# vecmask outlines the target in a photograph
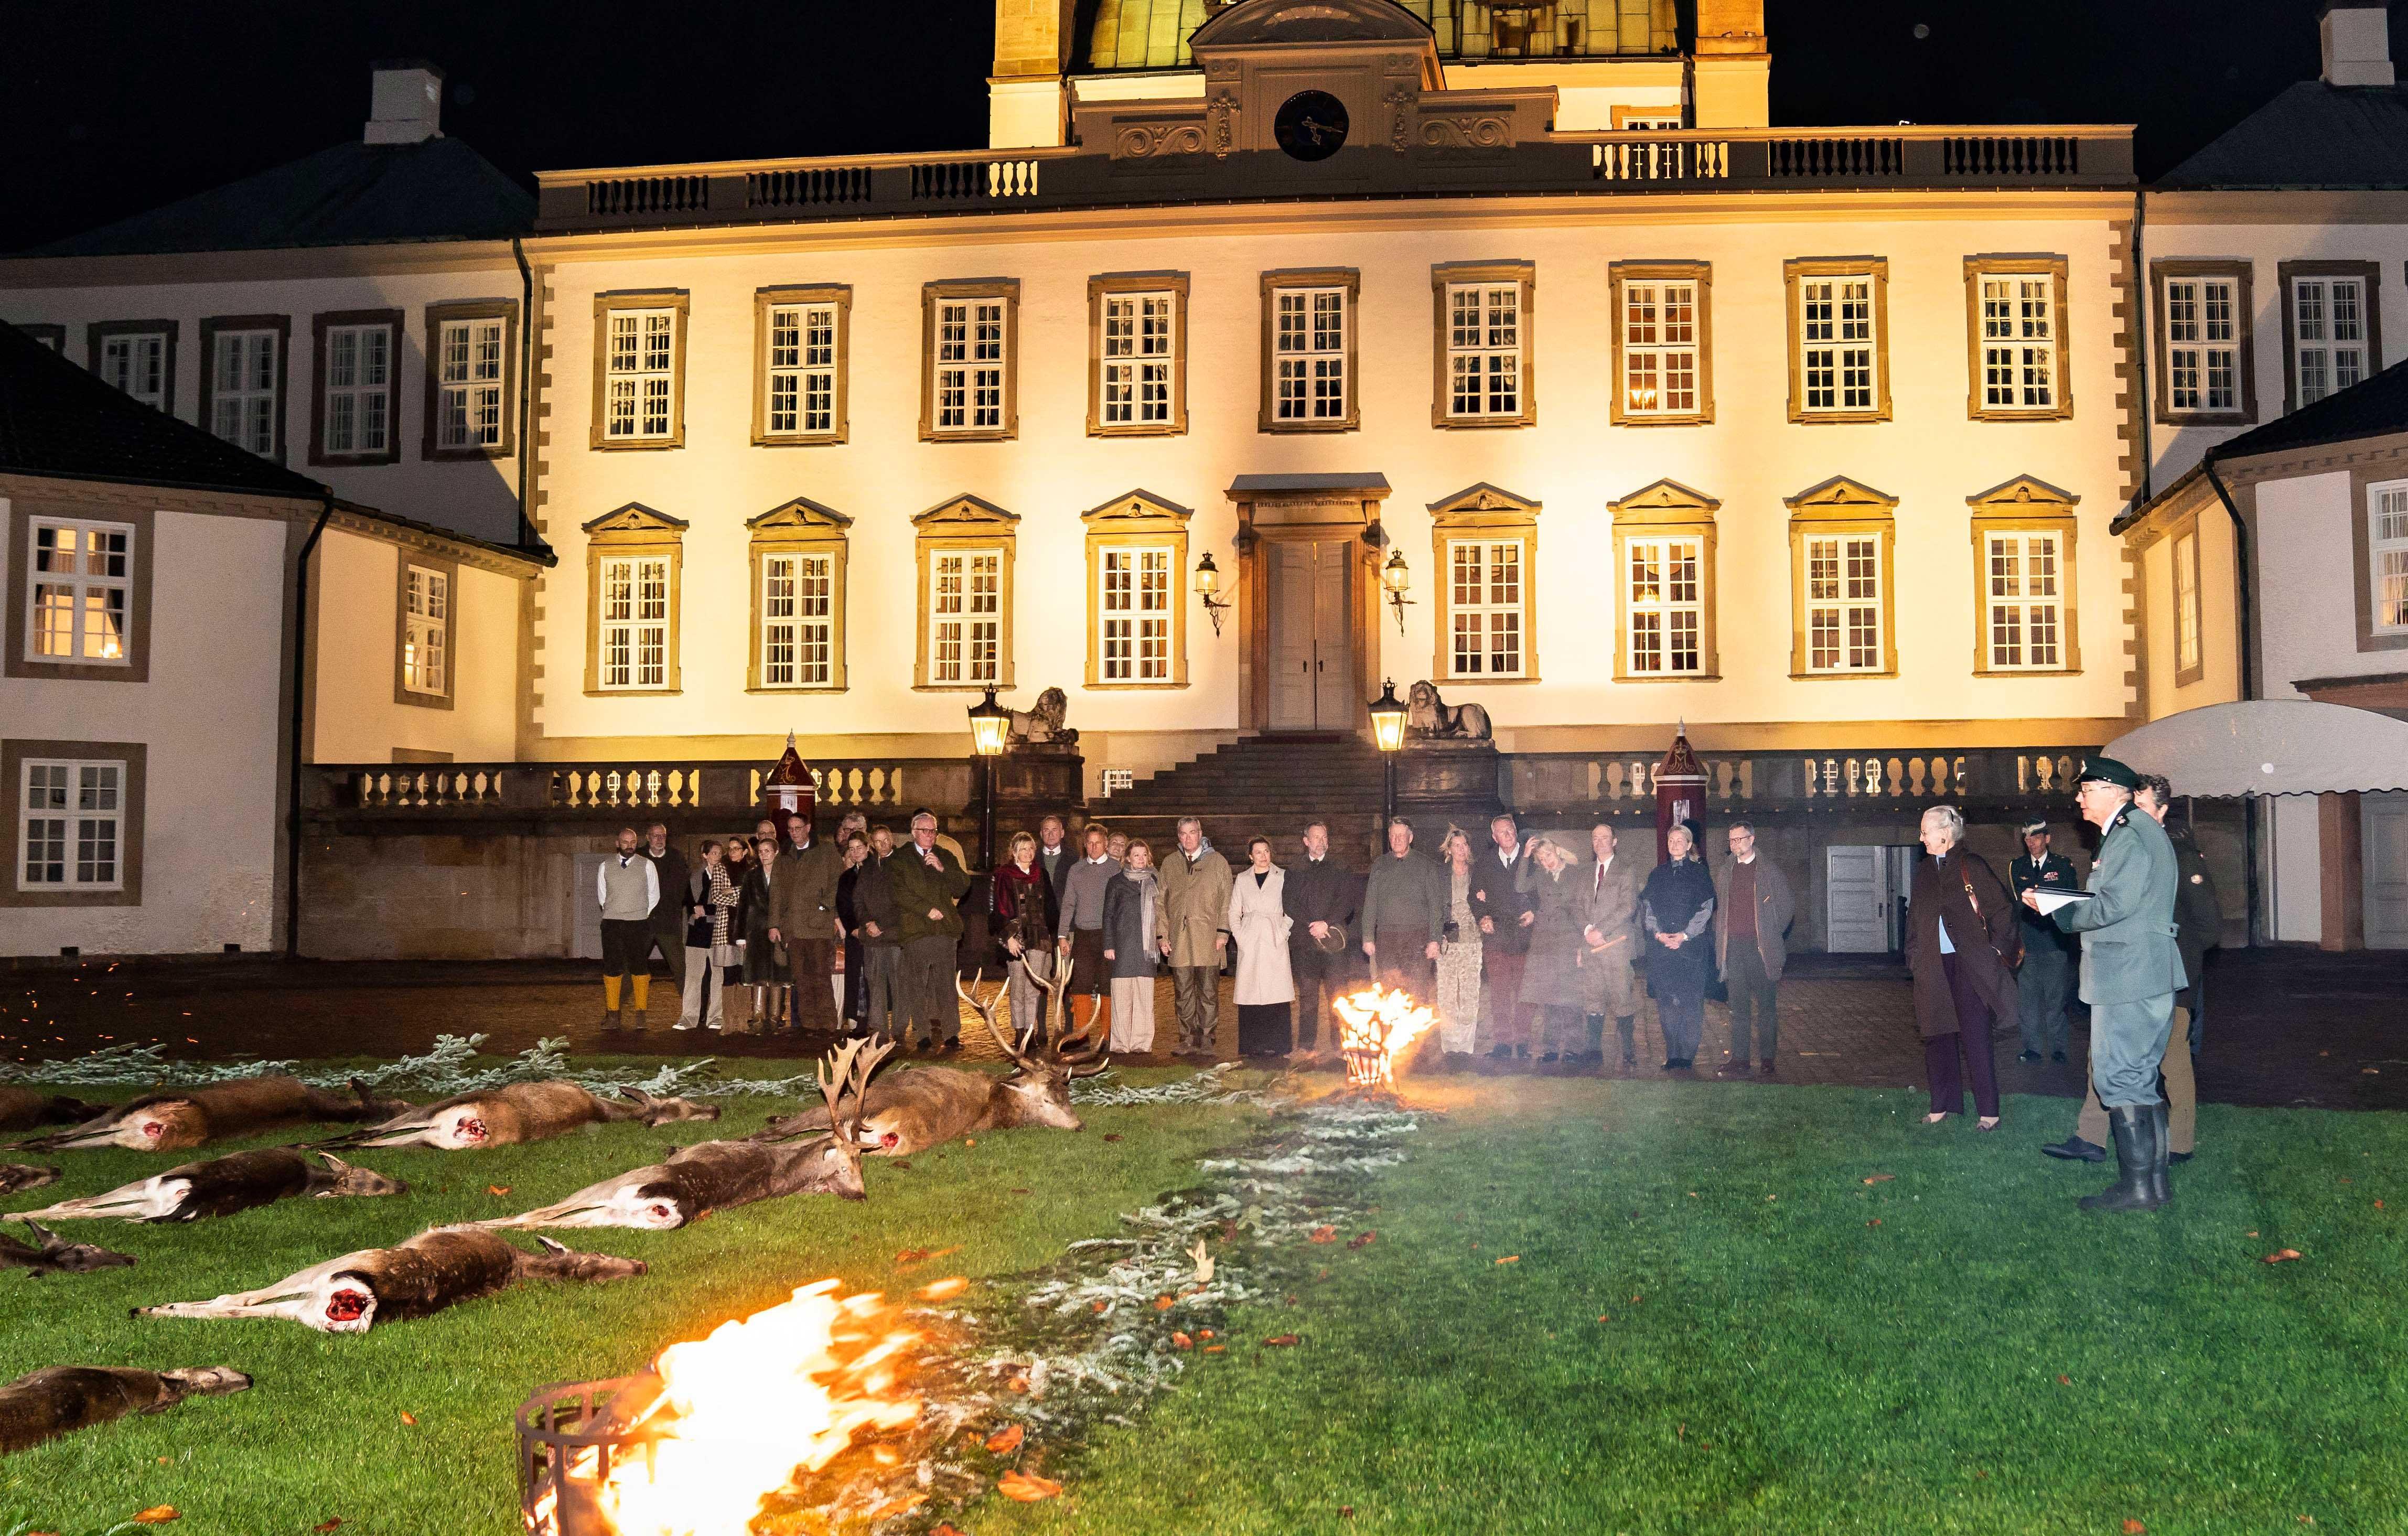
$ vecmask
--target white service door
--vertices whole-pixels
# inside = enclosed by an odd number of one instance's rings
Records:
[[[2361,794],[2363,907],[2365,941],[2370,949],[2408,949],[2408,791]]]
[[[1894,947],[1891,936],[1888,850],[1879,845],[1835,845],[1827,848],[1827,951],[1836,954],[1886,954]]]

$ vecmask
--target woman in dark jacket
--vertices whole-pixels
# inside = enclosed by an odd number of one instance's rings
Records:
[[[847,832],[840,837],[839,849],[845,867],[838,878],[836,899],[837,915],[843,929],[843,988],[839,1011],[842,1026],[847,1034],[860,1029],[865,1012],[863,919],[856,897],[857,883],[869,853],[866,835]]]
[[[1156,965],[1156,907],[1159,892],[1149,844],[1140,839],[1125,844],[1124,869],[1106,883],[1103,925],[1104,954],[1111,973],[1112,1010],[1108,1046],[1114,1054],[1151,1054],[1154,1042]]]
[[[1054,974],[1058,914],[1051,881],[1036,863],[1037,842],[1032,835],[1022,831],[1010,839],[1008,860],[990,872],[990,921],[995,943],[1002,949],[1010,983],[1010,1017],[1015,1037],[1044,1039],[1046,984]]]
[[[1667,832],[1667,861],[1650,873],[1640,897],[1641,928],[1646,939],[1646,969],[1656,1000],[1659,1024],[1666,1046],[1665,1071],[1692,1069],[1702,1034],[1704,991],[1713,946],[1706,935],[1715,909],[1712,878],[1695,848],[1694,836],[1684,824]]]
[[[755,841],[756,863],[746,874],[740,902],[745,932],[744,980],[752,996],[753,1020],[766,1027],[767,1021],[783,1020],[791,978],[783,945],[770,937],[776,926],[775,898],[780,890],[777,879],[779,846],[776,839],[763,838]]]
[[[1913,974],[1917,1025],[1926,1045],[1931,1108],[1925,1124],[1937,1124],[1962,1108],[1959,1049],[1971,1081],[1979,1130],[1993,1130],[2000,1124],[2000,1098],[1992,1056],[1991,1032],[1999,1021],[2019,1018],[2014,969],[2019,958],[2021,940],[2016,903],[1984,860],[1959,847],[1966,823],[1954,806],[1934,806],[1923,814],[1919,838],[1930,856],[1917,866],[1913,878],[1907,921],[1907,959]]]
[[[1581,903],[1584,891],[1573,872],[1577,860],[1549,837],[1532,838],[1517,875],[1516,887],[1534,913],[1519,996],[1520,1006],[1540,1010],[1541,1063],[1555,1063],[1564,1053],[1578,1053],[1584,999],[1577,962],[1583,946]],[[1516,1046],[1516,1055],[1526,1054],[1526,1048]]]

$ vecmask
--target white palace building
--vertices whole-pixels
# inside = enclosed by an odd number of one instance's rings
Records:
[[[660,816],[682,838],[748,825],[758,778],[793,732],[827,810],[973,809],[967,710],[991,686],[1024,711],[1058,687],[1077,740],[1005,758],[1008,805],[1139,823],[1193,805],[1228,844],[1324,810],[1366,831],[1380,793],[1365,708],[1389,678],[1486,712],[1496,750],[1423,748],[1404,774],[1408,810],[1439,824],[1509,804],[1547,825],[1654,818],[1650,772],[1683,725],[1708,774],[1707,825],[1752,817],[1804,897],[1801,947],[1885,948],[1917,811],[1940,797],[1966,804],[1988,847],[2035,811],[2071,824],[2069,768],[2172,694],[2144,646],[2140,559],[2110,524],[2197,460],[2217,423],[2264,420],[2408,349],[2400,211],[2300,226],[2188,189],[2168,231],[2132,172],[2129,126],[1784,128],[1768,122],[1769,46],[1761,0],[998,0],[987,149],[545,171],[534,198],[439,127],[442,75],[429,65],[380,66],[363,140],[0,264],[0,315],[142,402],[326,486],[351,541],[299,555],[310,519],[284,524],[294,653],[293,708],[217,722],[292,761],[263,878],[277,898],[221,915],[196,886],[51,909],[17,859],[6,951],[279,948],[328,955],[575,954],[574,872],[622,820]],[[57,739],[87,698],[133,684],[41,654],[33,608],[11,613],[7,725],[38,708]],[[0,462],[10,604],[41,586],[42,466]],[[2352,364],[2307,346],[2305,281],[2347,284],[2365,333]],[[160,740],[148,750],[150,824],[207,826],[211,811],[161,768],[202,747]],[[2378,8],[2327,15],[2327,92],[2392,90],[2348,79]],[[195,577],[163,560],[128,625]],[[2242,847],[2201,813],[2214,857]]]

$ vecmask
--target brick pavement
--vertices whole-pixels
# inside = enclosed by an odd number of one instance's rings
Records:
[[[573,1051],[787,1058],[808,1054],[811,1041],[667,1030],[675,1004],[664,978],[654,985],[654,1029],[643,1034],[603,1035],[590,963],[288,963],[253,960],[20,968],[0,976],[0,1055],[20,1061],[74,1055],[109,1044],[164,1042],[171,1058],[390,1056],[428,1048],[437,1034],[484,1032],[489,1052],[516,1053],[549,1036],[567,1036]],[[2261,950],[2217,956],[2210,972],[2210,1031],[2198,1073],[2202,1098],[2222,1103],[2408,1110],[2408,954],[2335,955]],[[1904,972],[1892,965],[1802,955],[1782,985],[1782,1083],[1893,1087],[1921,1084],[1922,1057]],[[2069,1064],[2016,1064],[2013,1031],[1998,1042],[2001,1086],[2007,1093],[2078,1097],[2086,1038],[2077,1012]],[[1728,1036],[1726,1011],[1710,1002],[1701,1068],[1720,1063]],[[1652,1077],[1663,1052],[1651,1012],[1642,1013],[1640,1077]],[[1176,1042],[1168,983],[1158,988],[1157,1044]],[[1219,1048],[1234,1055],[1235,1017],[1225,979]],[[964,1038],[974,1057],[998,1054],[973,1020]]]

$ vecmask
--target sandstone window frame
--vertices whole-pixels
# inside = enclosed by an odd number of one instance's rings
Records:
[[[1986,422],[2022,422],[2069,420],[2073,416],[2068,298],[2070,262],[2064,255],[2042,254],[1979,254],[1964,258],[1968,335],[1968,420]],[[2038,343],[2051,357],[2050,401],[2043,405],[1996,405],[1988,401],[1988,350],[1984,284],[1987,279],[2047,279],[2049,336],[2043,340],[2014,337],[2004,337],[2002,344],[2014,352]]]
[[[2022,475],[1968,498],[1973,567],[1973,675],[1980,677],[2068,677],[2081,674],[2078,586],[2078,496],[2029,475]],[[1990,540],[1995,535],[2054,539],[2058,662],[2050,666],[1997,663],[1993,610],[2004,599],[1992,591],[1996,575]],[[2012,599],[2028,609],[2034,598],[2022,593]],[[2019,581],[2028,584],[2028,564],[2017,572]]]
[[[1122,438],[1184,436],[1188,429],[1188,319],[1192,278],[1184,270],[1100,273],[1088,279],[1088,391],[1087,437]],[[1154,295],[1168,295],[1172,309],[1168,337],[1168,415],[1166,421],[1107,422],[1107,369],[1119,360],[1108,354],[1109,309],[1117,300],[1140,301]],[[1128,355],[1133,366],[1142,366],[1146,354],[1139,351]],[[1142,333],[1142,315],[1139,316],[1140,337]]]
[[[1020,281],[1015,278],[935,280],[923,284],[920,440],[933,442],[1012,440],[1018,437],[1017,375],[1021,342],[1019,322]],[[993,426],[942,426],[941,376],[948,362],[941,355],[945,307],[956,303],[970,306],[965,316],[964,356],[958,360],[965,371],[965,422],[975,416],[975,384],[978,316],[975,306],[988,300],[1000,305],[998,422]]]
[[[1440,429],[1503,429],[1533,426],[1537,423],[1535,320],[1536,262],[1529,260],[1509,260],[1433,264],[1430,271],[1433,303],[1433,369],[1432,426]],[[1471,290],[1484,295],[1510,288],[1514,291],[1513,340],[1515,410],[1458,412],[1455,408],[1453,360],[1457,356],[1500,353],[1510,349],[1483,342],[1460,349],[1455,342],[1454,310],[1456,293]],[[1484,296],[1479,301],[1484,325],[1488,304]]]
[[[139,907],[142,903],[147,782],[147,744],[138,742],[14,739],[0,739],[0,781],[11,799],[8,813],[0,819],[0,839],[5,839],[6,876],[0,879],[0,908]],[[121,766],[116,812],[118,877],[114,886],[29,884],[24,881],[24,832],[28,816],[28,767],[36,762]],[[74,821],[76,808],[68,807],[65,818]]]
[[[1086,688],[1100,691],[1159,691],[1188,687],[1188,595],[1189,525],[1194,510],[1136,488],[1080,514],[1085,533],[1087,612]],[[1111,660],[1108,629],[1111,621],[1105,585],[1111,556],[1156,550],[1168,553],[1166,607],[1160,611],[1167,621],[1165,671],[1159,679],[1142,676],[1144,609],[1133,602],[1130,609],[1132,676],[1111,678]],[[1133,599],[1141,584],[1141,568],[1131,580]]]
[[[197,424],[211,435],[280,465],[287,461],[289,352],[292,320],[287,314],[207,316],[199,322],[198,331],[201,352],[200,394]],[[222,343],[265,334],[273,337],[266,351],[275,377],[265,392],[270,427],[266,448],[254,448],[248,437],[228,437],[218,429],[220,348]],[[248,400],[260,392],[246,387],[239,395]]]
[[[2201,586],[2200,538],[2198,519],[2195,514],[2175,526],[2169,540],[2171,609],[2173,629],[2174,684],[2178,688],[2197,683],[2204,677],[2203,596]]]
[[[1539,608],[1536,581],[1539,524],[1542,504],[1486,482],[1478,482],[1428,506],[1436,587],[1431,675],[1434,681],[1475,682],[1484,685],[1519,685],[1540,683]],[[1518,563],[1518,600],[1503,605],[1516,613],[1519,669],[1511,673],[1458,670],[1455,664],[1455,631],[1458,610],[1455,589],[1455,553],[1458,545],[1486,546],[1480,560],[1484,576],[1493,568],[1490,552],[1498,546],[1514,545]],[[1475,606],[1478,612],[1496,612],[1501,605],[1488,600]]]
[[[586,539],[587,592],[584,692],[588,696],[606,697],[677,695],[681,692],[681,651],[682,540],[690,524],[632,501],[582,525]],[[605,685],[603,672],[605,566],[616,561],[640,562],[653,559],[665,561],[666,599],[663,677],[657,685]],[[631,615],[630,625],[642,623]]]
[[[1614,600],[1617,610],[1612,649],[1612,678],[1615,682],[1646,683],[1719,682],[1717,571],[1719,500],[1679,482],[1664,478],[1608,504],[1613,522]],[[1631,578],[1632,545],[1673,542],[1697,543],[1698,598],[1698,669],[1687,671],[1638,669],[1634,665],[1637,645],[1636,620],[1641,610],[1633,598]],[[1657,634],[1658,648],[1669,657],[1673,644],[1668,628]],[[1684,602],[1673,610],[1656,603],[1642,611],[1660,613],[1686,610]]]
[[[754,342],[752,444],[761,447],[802,447],[840,445],[849,441],[849,388],[852,286],[843,282],[759,287],[754,294],[755,337]],[[803,311],[796,337],[799,355],[790,370],[775,363],[777,313],[789,309]],[[788,370],[797,377],[795,428],[781,431],[772,426],[776,376]],[[829,425],[816,429],[808,427],[808,379],[824,371],[828,375]],[[810,361],[811,310],[828,310],[831,330],[829,361],[824,369]]]
[[[429,462],[471,462],[509,460],[517,454],[517,425],[513,406],[519,393],[517,343],[518,306],[514,299],[473,300],[427,304],[423,311],[424,336],[422,457]],[[455,389],[473,392],[484,389],[486,381],[476,377],[474,327],[498,321],[500,328],[499,441],[445,446],[442,429],[445,394]],[[456,325],[471,327],[469,378],[446,380],[446,328]]]
[[[1893,415],[1887,295],[1888,260],[1884,256],[1790,258],[1783,263],[1788,344],[1788,420],[1799,424],[1847,424],[1888,422]],[[1870,369],[1873,375],[1868,406],[1855,409],[1837,404],[1828,408],[1811,408],[1806,398],[1810,382],[1806,364],[1811,322],[1804,309],[1807,286],[1816,281],[1863,278],[1866,281]],[[1843,394],[1844,365],[1835,359],[1833,391]],[[1835,336],[1833,351],[1844,350]]]
[[[1897,499],[1844,476],[1836,476],[1783,501],[1789,511],[1792,619],[1791,678],[1797,681],[1848,681],[1899,676],[1895,562]],[[1838,539],[1839,578],[1843,586],[1850,580],[1848,541],[1867,538],[1875,539],[1874,601],[1879,627],[1877,662],[1870,667],[1842,666],[1816,668],[1812,661],[1811,611],[1817,606],[1836,606],[1842,614],[1840,646],[1849,647],[1844,616],[1849,608],[1862,605],[1843,590],[1826,604],[1810,597],[1812,548],[1817,540]]]
[[[684,447],[684,421],[691,294],[682,288],[601,291],[593,296],[594,326],[590,447],[595,451],[629,452],[677,450]],[[639,325],[637,337],[638,369],[619,375],[634,380],[634,432],[614,435],[610,431],[611,331],[616,315],[632,312],[640,314],[666,313],[669,316],[666,431],[654,434],[644,433],[644,381],[656,374],[641,365],[646,361],[646,334]]]
[[[454,707],[461,650],[457,642],[460,593],[459,563],[454,559],[405,546],[397,550],[394,700],[398,705],[448,711]],[[419,633],[431,630],[436,636],[441,668],[438,688],[429,689],[411,679],[411,662]],[[431,579],[421,590],[441,596],[440,615],[412,613],[411,603],[413,569]]]
[[[2245,258],[2161,258],[2150,263],[2153,345],[2151,351],[2156,371],[2154,410],[2156,423],[2171,426],[2253,424],[2258,420],[2256,374],[2253,295],[2254,263]],[[2176,351],[2212,351],[2207,337],[2177,345],[2169,329],[2170,284],[2194,281],[2225,281],[2232,285],[2235,408],[2229,409],[2174,406],[2171,361]]]
[[[916,595],[914,692],[982,693],[989,685],[1003,693],[1015,686],[1013,644],[1014,571],[1018,515],[973,495],[963,493],[914,515]],[[933,585],[939,557],[950,554],[972,554],[989,551],[998,554],[996,602],[996,676],[994,682],[934,681],[931,641],[936,620]]]
[[[1266,434],[1343,433],[1361,429],[1360,326],[1359,322],[1361,276],[1358,268],[1286,268],[1261,273],[1259,279],[1261,303],[1259,431]],[[1333,352],[1340,360],[1345,409],[1339,416],[1285,418],[1279,414],[1279,313],[1282,294],[1316,294],[1340,293],[1342,342]],[[1307,333],[1312,331],[1313,310],[1308,299],[1303,317]],[[1330,353],[1307,352],[1292,354],[1308,358]]]
[[[15,678],[101,682],[147,682],[152,625],[156,513],[152,508],[46,502],[36,497],[16,496],[9,499],[7,525],[5,662],[0,662],[0,675]],[[35,547],[37,524],[122,528],[130,532],[130,572],[126,583],[123,656],[121,660],[48,660],[33,653]]]
[[[2344,260],[2295,260],[2277,263],[2278,290],[2283,349],[2284,413],[2288,414],[2312,402],[2303,398],[2302,354],[2308,349],[2300,335],[2300,286],[2302,281],[2326,283],[2329,296],[2333,282],[2358,282],[2361,333],[2357,349],[2362,353],[2355,384],[2383,370],[2381,334],[2381,266],[2377,262]],[[2326,398],[2349,385],[2339,382],[2336,375],[2317,399]],[[2337,337],[2322,337],[2326,349],[2336,350]],[[2328,301],[2326,323],[2329,329],[2333,323],[2332,306]]]
[[[1646,261],[1612,262],[1607,268],[1612,347],[1612,373],[1609,388],[1609,420],[1612,424],[1644,427],[1710,424],[1716,419],[1713,382],[1712,262],[1702,261]],[[1687,410],[1641,410],[1628,405],[1628,362],[1632,345],[1628,337],[1628,286],[1683,284],[1694,284],[1692,351],[1694,354],[1695,409]],[[1647,352],[1657,354],[1679,351],[1676,346],[1660,342],[1644,345]]]
[[[398,309],[320,311],[312,315],[311,422],[308,462],[313,467],[372,467],[399,462],[401,437],[399,415],[404,312]],[[328,413],[339,395],[360,403],[380,395],[383,414],[381,448],[338,448],[333,445]],[[334,347],[343,336],[356,337],[363,341],[380,333],[384,341],[383,377],[380,383],[337,383],[334,377]],[[356,438],[366,430],[355,416],[351,428]]]
[[[2352,576],[2355,648],[2359,653],[2408,650],[2408,624],[2390,625],[2381,623],[2385,556],[2395,554],[2408,563],[2408,542],[2379,537],[2378,517],[2383,491],[2408,494],[2408,480],[2401,479],[2394,461],[2380,461],[2351,469],[2353,499],[2352,532]]]
[[[141,400],[172,416],[174,412],[177,359],[180,323],[174,319],[94,322],[87,326],[87,365],[90,372],[122,389],[129,397]],[[150,399],[108,377],[108,344],[119,341],[136,342],[153,336],[159,339],[161,386],[156,399]]]
[[[746,691],[752,694],[830,695],[847,692],[847,592],[851,517],[809,498],[797,496],[748,521],[750,614]],[[796,682],[767,682],[770,614],[767,588],[772,561],[789,557],[798,560],[825,560],[828,567],[827,678],[821,682],[802,682],[802,643],[810,619],[803,611],[804,596],[799,585],[806,576],[798,563],[796,573]]]

